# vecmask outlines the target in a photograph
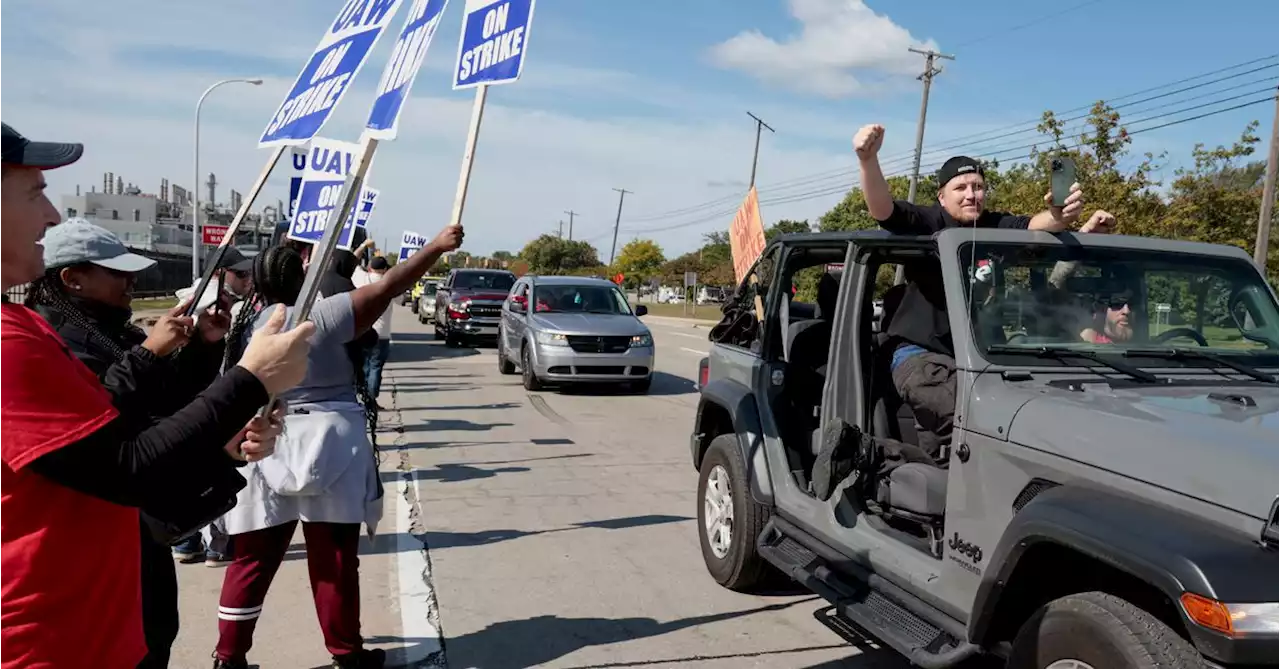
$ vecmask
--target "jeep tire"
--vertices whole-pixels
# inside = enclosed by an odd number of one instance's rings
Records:
[[[509,360],[503,343],[505,339],[505,335],[500,329],[499,334],[499,340],[497,345],[498,367],[500,375],[513,375],[516,370],[516,366]]]
[[[1201,669],[1203,660],[1195,648],[1175,631],[1151,614],[1121,598],[1101,592],[1085,592],[1056,599],[1038,609],[1019,631],[1014,641],[1008,664],[1009,669],[1044,669],[1061,662],[1058,666],[1089,667],[1096,669]],[[1069,664],[1063,660],[1074,660],[1081,664]]]
[[[528,391],[533,392],[539,391],[543,389],[544,385],[534,369],[532,365],[531,357],[527,345],[522,347],[521,356],[521,370],[523,387]]]
[[[757,552],[757,541],[771,514],[771,508],[755,502],[750,493],[747,468],[735,434],[723,434],[714,438],[702,460],[699,474],[697,524],[701,550],[707,570],[719,584],[731,590],[747,592],[762,582],[768,572],[768,564]],[[708,524],[716,513],[708,497],[708,485],[713,479],[717,482],[728,482],[728,500],[732,513],[727,551],[723,556],[717,555],[710,538]]]

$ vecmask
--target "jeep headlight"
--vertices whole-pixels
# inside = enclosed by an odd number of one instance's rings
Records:
[[[543,345],[550,346],[568,346],[568,339],[566,335],[557,333],[537,332],[535,336],[537,342]]]
[[[644,334],[631,337],[630,348],[647,348],[653,346],[653,340],[651,334],[646,333]]]
[[[1183,608],[1189,619],[1201,626],[1232,637],[1257,634],[1273,634],[1280,633],[1280,603],[1273,602],[1255,603],[1223,603],[1211,598],[1185,592],[1180,599]]]

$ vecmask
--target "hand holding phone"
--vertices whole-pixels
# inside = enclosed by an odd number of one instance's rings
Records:
[[[1067,155],[1056,155],[1051,158],[1051,192],[1052,196],[1051,205],[1055,207],[1064,207],[1070,194],[1072,185],[1076,183],[1076,167],[1074,161]]]

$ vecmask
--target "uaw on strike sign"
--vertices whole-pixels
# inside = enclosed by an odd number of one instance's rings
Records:
[[[308,153],[302,154],[304,166],[296,197],[291,202],[293,210],[287,238],[317,244],[323,235],[334,209],[338,206],[345,180],[351,172],[358,145],[324,138],[314,138]],[[362,187],[358,203],[345,222],[337,244],[338,248],[351,250],[355,225],[366,226],[376,204],[379,193],[375,188]]]
[[[334,22],[328,26],[324,35],[260,138],[259,147],[305,143],[317,134],[350,86],[400,4],[401,0],[347,0]]]

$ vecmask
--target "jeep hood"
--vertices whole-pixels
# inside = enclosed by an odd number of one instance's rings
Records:
[[[1010,441],[1105,469],[1261,519],[1265,517],[1278,491],[1277,470],[1280,465],[1278,407],[1280,400],[1276,388],[1258,384],[1112,388],[1105,384],[1086,384],[1081,391],[1047,386],[1017,412],[1008,430]]]

